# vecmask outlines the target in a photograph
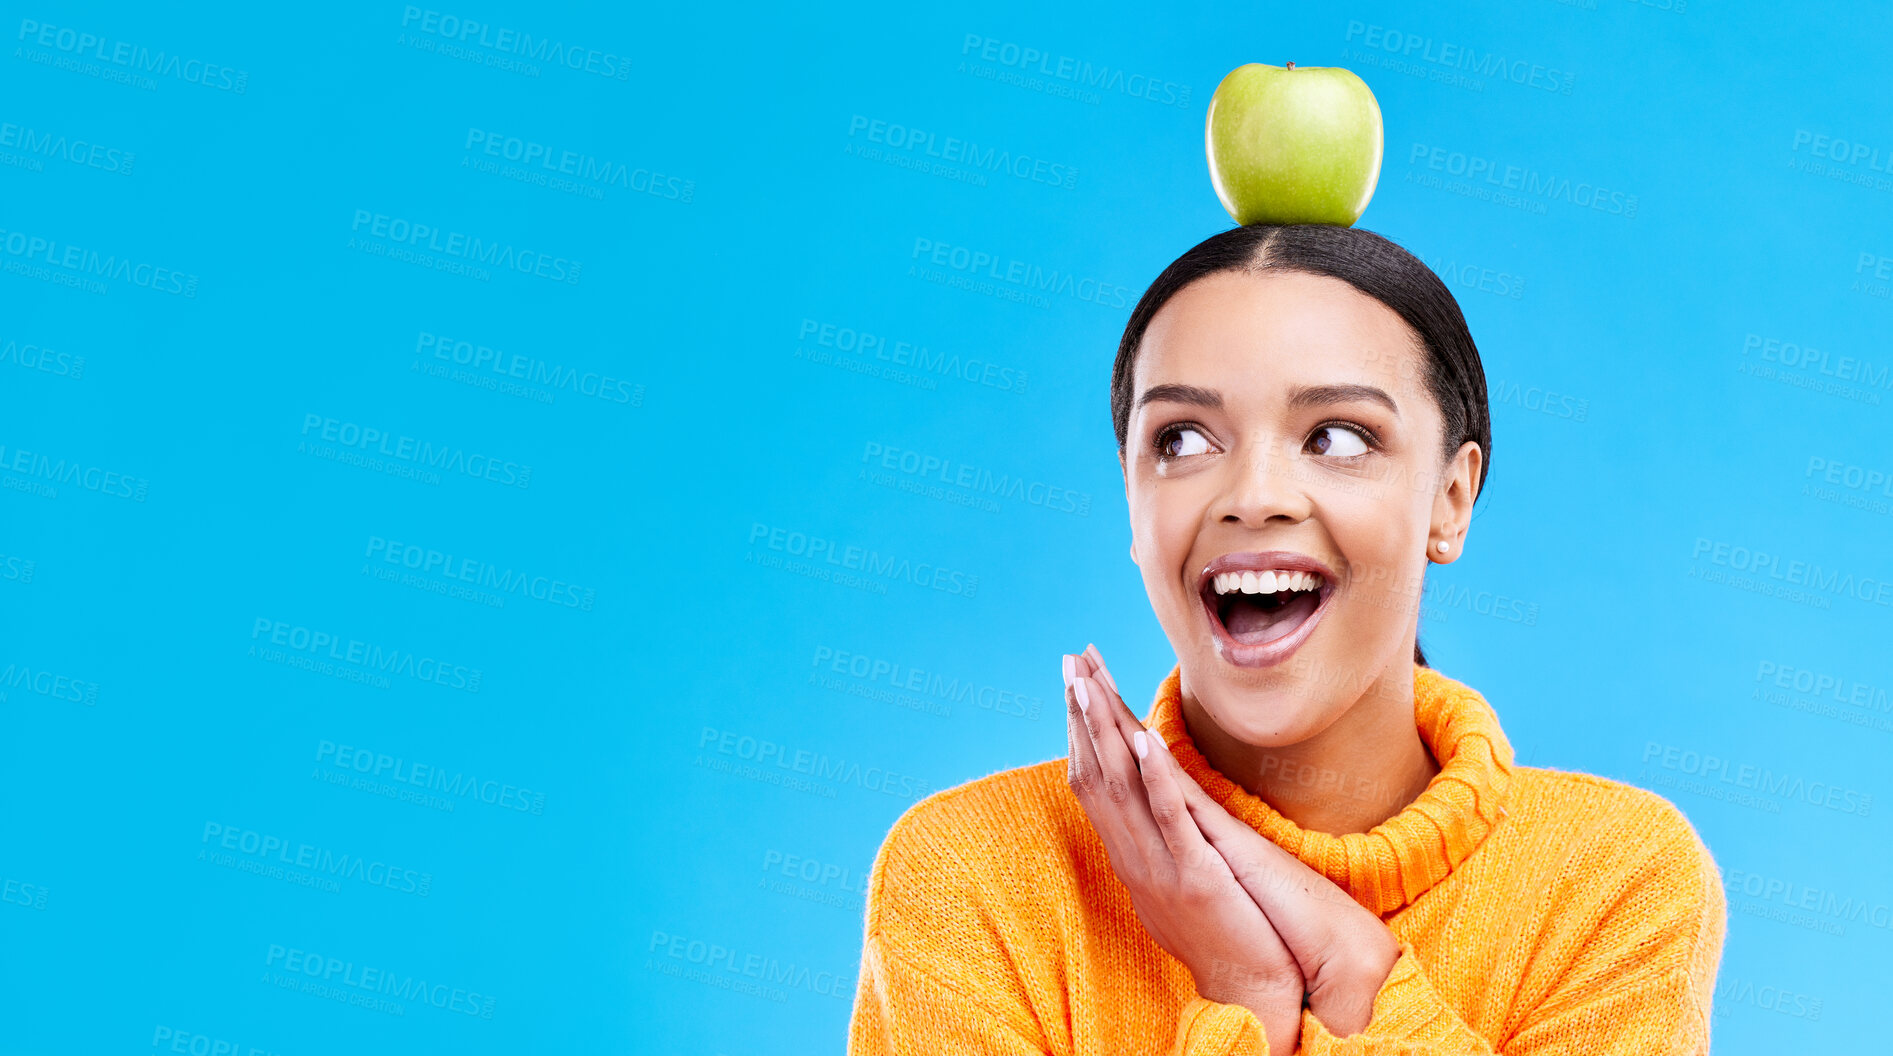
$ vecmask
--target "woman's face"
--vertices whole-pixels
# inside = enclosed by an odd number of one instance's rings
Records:
[[[1314,737],[1375,688],[1409,691],[1421,580],[1428,561],[1457,558],[1471,506],[1481,452],[1468,441],[1450,461],[1442,460],[1442,415],[1425,387],[1426,357],[1415,332],[1393,310],[1338,279],[1289,271],[1212,274],[1183,288],[1157,313],[1143,337],[1135,371],[1124,467],[1135,558],[1155,611],[1180,660],[1184,687],[1231,737],[1256,746],[1284,746]]]

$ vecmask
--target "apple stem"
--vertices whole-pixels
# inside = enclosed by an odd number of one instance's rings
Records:
[[[1294,70],[1296,64],[1292,61],[1288,61],[1286,64],[1286,69],[1290,71]]]

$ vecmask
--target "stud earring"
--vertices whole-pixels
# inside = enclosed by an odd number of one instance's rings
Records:
[[[1443,554],[1450,550],[1450,545],[1448,541],[1444,540],[1440,540],[1436,545],[1436,549]]]

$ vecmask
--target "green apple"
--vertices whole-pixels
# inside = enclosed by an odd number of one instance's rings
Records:
[[[1337,67],[1298,67],[1292,62],[1283,67],[1252,63],[1235,68],[1222,79],[1210,101],[1206,122],[1206,151],[1211,179],[1220,201],[1237,223],[1321,223],[1350,226],[1362,215],[1376,187],[1383,154],[1383,128],[1380,107],[1365,81],[1348,69]]]

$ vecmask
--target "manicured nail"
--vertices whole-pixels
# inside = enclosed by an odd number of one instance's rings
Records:
[[[1113,677],[1102,659],[1101,654],[1096,654],[1094,650],[1094,658],[1099,674],[1114,693],[1119,692]]]
[[[1081,708],[1081,712],[1088,713],[1088,695],[1086,687],[1086,682],[1083,680],[1077,680],[1074,682],[1076,698]]]
[[[1067,689],[1072,686],[1075,674],[1075,657],[1069,654],[1062,654],[1062,660],[1064,685]]]
[[[1144,730],[1138,730],[1132,736],[1137,757],[1141,760],[1147,757],[1149,750],[1149,741]]]

